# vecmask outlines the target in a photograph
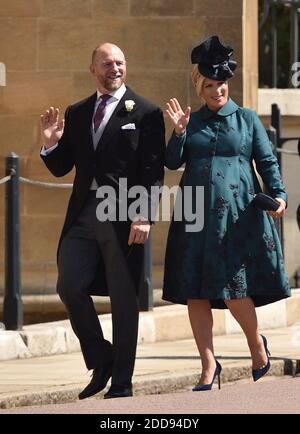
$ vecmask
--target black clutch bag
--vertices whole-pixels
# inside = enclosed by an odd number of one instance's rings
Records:
[[[260,193],[256,194],[253,200],[254,205],[263,210],[274,211],[275,211],[279,208],[280,204],[276,200],[269,196],[263,193]]]

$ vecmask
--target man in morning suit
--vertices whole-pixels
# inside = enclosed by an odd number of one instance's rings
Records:
[[[134,218],[100,221],[95,212],[101,200],[96,197],[98,187],[108,186],[116,192],[116,209],[127,207],[133,202],[120,200],[120,179],[126,180],[126,188],[141,186],[146,189],[147,200],[151,209],[151,186],[162,186],[164,174],[165,132],[163,114],[158,107],[135,93],[125,85],[126,71],[126,60],[120,48],[110,43],[105,43],[94,49],[90,71],[96,80],[97,92],[87,98],[68,107],[65,113],[65,119],[60,119],[59,110],[51,107],[41,116],[42,149],[41,156],[50,172],[57,177],[64,176],[75,167],[75,179],[58,248],[58,271],[57,292],[67,309],[72,327],[79,340],[87,369],[93,370],[91,381],[79,395],[80,400],[102,391],[112,376],[111,387],[103,397],[108,398],[132,396],[132,377],[134,368],[138,329],[138,306],[137,295],[143,263],[144,244],[148,237],[151,223],[150,210],[147,216],[139,214]],[[101,326],[90,294],[109,295],[111,300],[113,335],[112,344],[104,338]]]

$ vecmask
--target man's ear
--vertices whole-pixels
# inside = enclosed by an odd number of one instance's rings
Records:
[[[91,64],[89,69],[90,69],[91,74],[94,75],[95,73],[95,68],[93,64]]]

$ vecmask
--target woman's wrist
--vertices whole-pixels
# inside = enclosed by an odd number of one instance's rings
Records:
[[[184,135],[184,134],[186,130],[184,129],[179,130],[175,129],[175,134],[178,138]]]

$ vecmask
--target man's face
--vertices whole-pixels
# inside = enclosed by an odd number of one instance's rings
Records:
[[[90,68],[91,73],[95,76],[98,90],[102,93],[110,92],[118,89],[125,82],[126,74],[126,61],[124,55],[120,49],[116,46],[111,44],[104,44],[98,48],[96,53],[94,56],[93,62]]]

